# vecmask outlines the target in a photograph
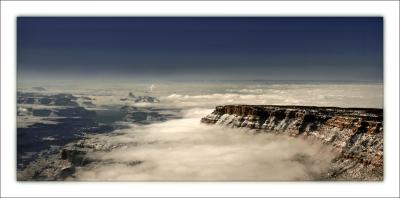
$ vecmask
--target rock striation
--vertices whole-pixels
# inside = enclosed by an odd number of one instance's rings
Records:
[[[321,180],[356,180],[379,181],[383,180],[383,110],[371,108],[349,108],[327,107],[303,106],[286,106],[264,105],[228,105],[224,106],[217,106],[212,113],[201,119],[201,122],[208,124],[217,124],[232,127],[242,127],[251,129],[260,132],[265,132],[277,134],[284,134],[290,136],[315,139],[320,142],[332,146],[339,154],[332,162],[332,166],[325,178],[318,178]]]

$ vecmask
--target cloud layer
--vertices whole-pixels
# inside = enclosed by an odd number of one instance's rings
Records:
[[[234,104],[278,105],[298,105],[321,106],[355,107],[366,107],[383,108],[383,89],[382,85],[356,85],[352,84],[334,85],[287,85],[283,84],[280,85],[248,86],[251,88],[237,89],[226,89],[223,93],[203,94],[192,95],[184,94],[172,94],[161,99],[165,101],[182,106],[201,106],[208,107],[217,105]]]
[[[204,109],[193,109],[185,112],[185,118],[154,124],[142,126],[133,126],[129,129],[125,129],[117,132],[124,135],[109,137],[103,141],[114,145],[121,144],[132,145],[108,152],[102,152],[94,153],[89,157],[101,161],[100,163],[94,163],[78,171],[75,176],[80,180],[311,180],[316,179],[328,169],[331,160],[336,154],[329,148],[310,141],[263,133],[256,133],[243,129],[234,129],[207,125],[199,123],[199,116],[211,111]]]
[[[172,107],[202,107],[213,108],[217,105],[232,104],[301,105],[324,106],[353,107],[362,107],[383,108],[383,84],[379,83],[351,84],[321,84],[317,83],[299,84],[282,84],[232,83],[124,83],[105,83],[99,82],[94,84],[66,85],[66,84],[61,87],[50,85],[45,87],[50,93],[72,93],[76,95],[88,96],[94,99],[92,102],[98,106],[123,105],[154,107],[163,106]],[[121,101],[120,98],[127,98],[129,91],[136,95],[151,95],[159,98],[161,102],[152,104],[146,103],[137,103],[127,100]],[[30,86],[43,86],[43,84],[30,84],[26,85],[19,85],[19,90],[28,91],[32,91]]]

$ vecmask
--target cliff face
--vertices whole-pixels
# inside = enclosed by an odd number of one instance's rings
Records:
[[[259,131],[280,134],[284,134],[296,137],[311,138],[332,146],[341,154],[332,161],[332,166],[326,178],[320,179],[333,180],[383,180],[383,109],[361,108],[314,107],[310,106],[265,106],[243,105],[228,105],[226,106],[217,106],[213,113],[202,118],[201,122],[209,124],[217,124],[234,127],[244,127]]]

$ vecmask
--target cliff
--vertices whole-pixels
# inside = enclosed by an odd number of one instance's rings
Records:
[[[379,181],[383,180],[383,110],[370,108],[349,108],[327,107],[302,106],[244,105],[228,105],[226,106],[217,106],[215,110],[209,115],[201,119],[201,122],[209,124],[216,124],[233,127],[243,127],[258,131],[306,138],[315,139],[324,144],[332,146],[336,151],[340,153],[332,162],[332,167],[325,178],[319,178],[322,180],[372,180]]]

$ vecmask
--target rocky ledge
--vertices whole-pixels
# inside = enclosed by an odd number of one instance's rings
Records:
[[[291,136],[315,139],[324,144],[332,146],[339,154],[332,162],[332,166],[327,174],[327,178],[319,178],[322,180],[350,180],[383,181],[383,110],[372,108],[349,108],[327,107],[301,106],[248,105],[227,105],[225,106],[217,106],[215,110],[209,115],[201,119],[201,122],[209,124],[216,124],[233,127],[245,127],[260,132],[265,132],[279,134],[283,134]]]

